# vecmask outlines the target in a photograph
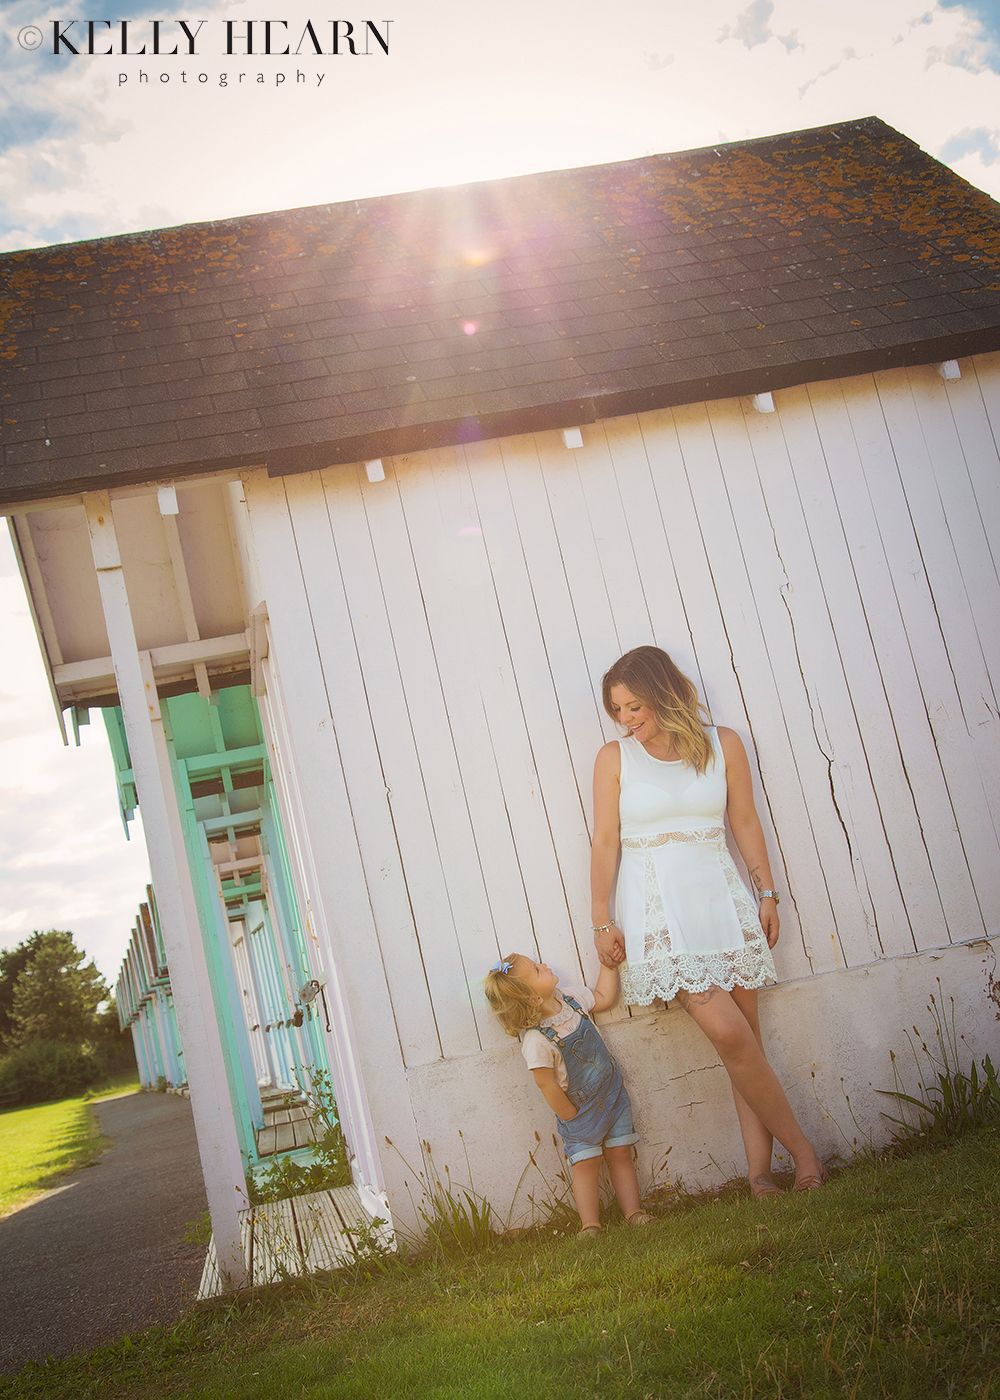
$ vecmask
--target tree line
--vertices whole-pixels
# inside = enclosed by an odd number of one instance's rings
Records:
[[[121,1033],[114,999],[93,960],[77,946],[72,932],[53,929],[34,933],[15,948],[0,951],[0,1105],[38,1102],[79,1092],[100,1082],[112,1072],[133,1068],[135,1063],[130,1032]]]

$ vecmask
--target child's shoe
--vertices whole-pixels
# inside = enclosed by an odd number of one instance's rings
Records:
[[[626,1216],[627,1224],[635,1226],[644,1226],[654,1223],[654,1218],[644,1210],[639,1209]]]

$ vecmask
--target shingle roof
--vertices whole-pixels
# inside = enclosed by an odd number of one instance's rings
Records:
[[[0,257],[0,353],[4,441],[0,501],[265,461],[275,474],[473,438],[579,423],[617,414],[1000,348],[1000,206],[876,118],[635,161],[228,220],[10,254]]]

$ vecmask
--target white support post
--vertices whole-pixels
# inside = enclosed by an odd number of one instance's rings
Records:
[[[108,493],[96,491],[83,497],[138,798],[141,810],[186,1071],[219,1268],[230,1289],[246,1287],[248,1280],[240,1236],[239,1210],[247,1205],[244,1174],[197,909],[157,693],[149,654],[138,652]]]

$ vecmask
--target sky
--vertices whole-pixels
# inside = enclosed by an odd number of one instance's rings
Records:
[[[491,6],[459,0],[390,0],[377,10],[323,7],[316,0],[190,1],[162,8],[144,1],[43,8],[40,0],[0,0],[0,251],[395,192],[633,158],[877,115],[1000,200],[1000,0],[699,0],[620,0],[615,8],[593,0],[511,0]],[[110,982],[116,977],[148,876],[138,820],[127,843],[118,814],[111,763],[97,711],[78,748],[62,745],[10,546],[0,533],[0,946],[13,946],[36,928],[69,927]]]

